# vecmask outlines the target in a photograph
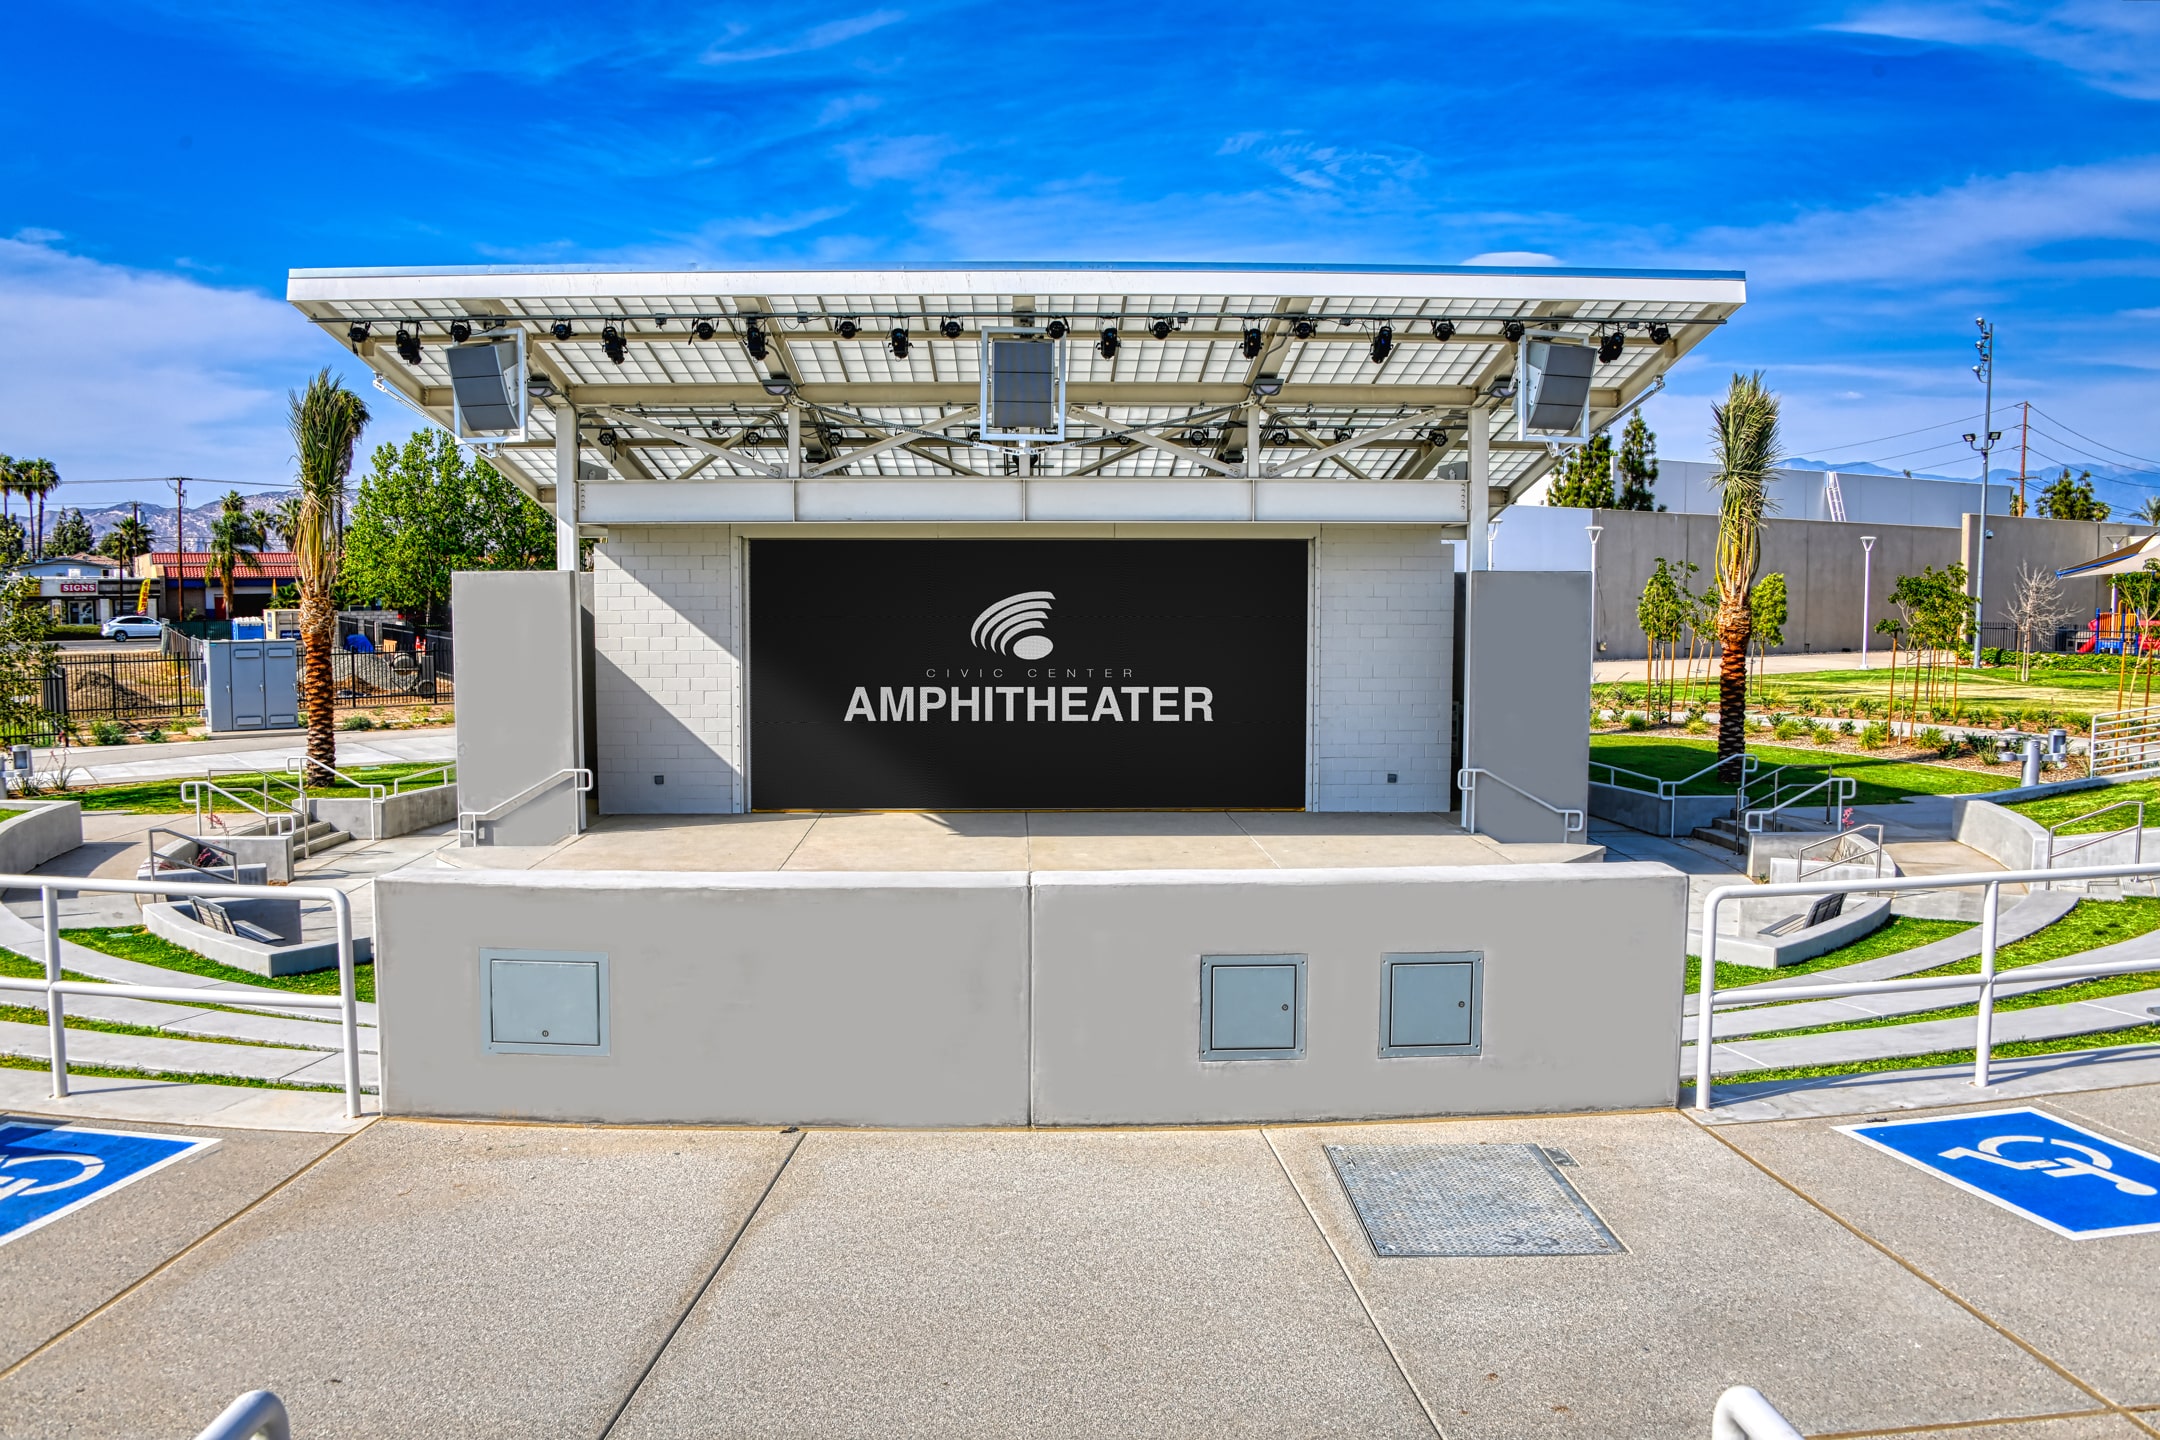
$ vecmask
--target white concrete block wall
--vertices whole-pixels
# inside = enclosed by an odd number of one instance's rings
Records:
[[[1447,809],[1455,581],[1452,548],[1436,528],[1328,526],[1315,543],[1313,749],[1315,810],[1437,812]]]
[[[616,526],[594,553],[597,779],[603,813],[738,813],[744,806],[739,705],[743,693],[734,532],[723,526]]]

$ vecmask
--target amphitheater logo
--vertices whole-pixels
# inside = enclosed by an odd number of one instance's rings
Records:
[[[978,648],[1028,661],[1040,660],[1053,652],[1054,643],[1044,630],[1054,596],[1052,591],[1020,592],[994,602],[980,613],[971,626],[970,639]]]

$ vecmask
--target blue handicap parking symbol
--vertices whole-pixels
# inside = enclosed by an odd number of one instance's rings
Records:
[[[2160,1157],[2125,1145],[2030,1107],[1842,1127],[1850,1135],[2071,1239],[2160,1231]]]
[[[0,1245],[12,1240],[160,1168],[218,1142],[214,1140],[21,1121],[0,1121]]]

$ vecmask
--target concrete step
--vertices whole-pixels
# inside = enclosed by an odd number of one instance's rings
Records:
[[[350,842],[353,837],[330,822],[318,820],[309,823],[294,833],[294,854],[296,858],[305,858]]]
[[[1692,838],[1739,855],[1745,855],[1748,850],[1747,842],[1730,821],[1721,820],[1708,826],[1698,827],[1691,832]]]

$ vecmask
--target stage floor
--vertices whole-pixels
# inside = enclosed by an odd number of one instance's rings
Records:
[[[1304,868],[1498,865],[1601,860],[1603,847],[1584,844],[1507,844],[1464,832],[1451,814],[1163,812],[1018,812],[1010,813],[856,812],[812,814],[616,816],[598,818],[585,834],[548,847],[493,846],[439,851],[443,863],[465,868],[685,871],[963,871]]]

